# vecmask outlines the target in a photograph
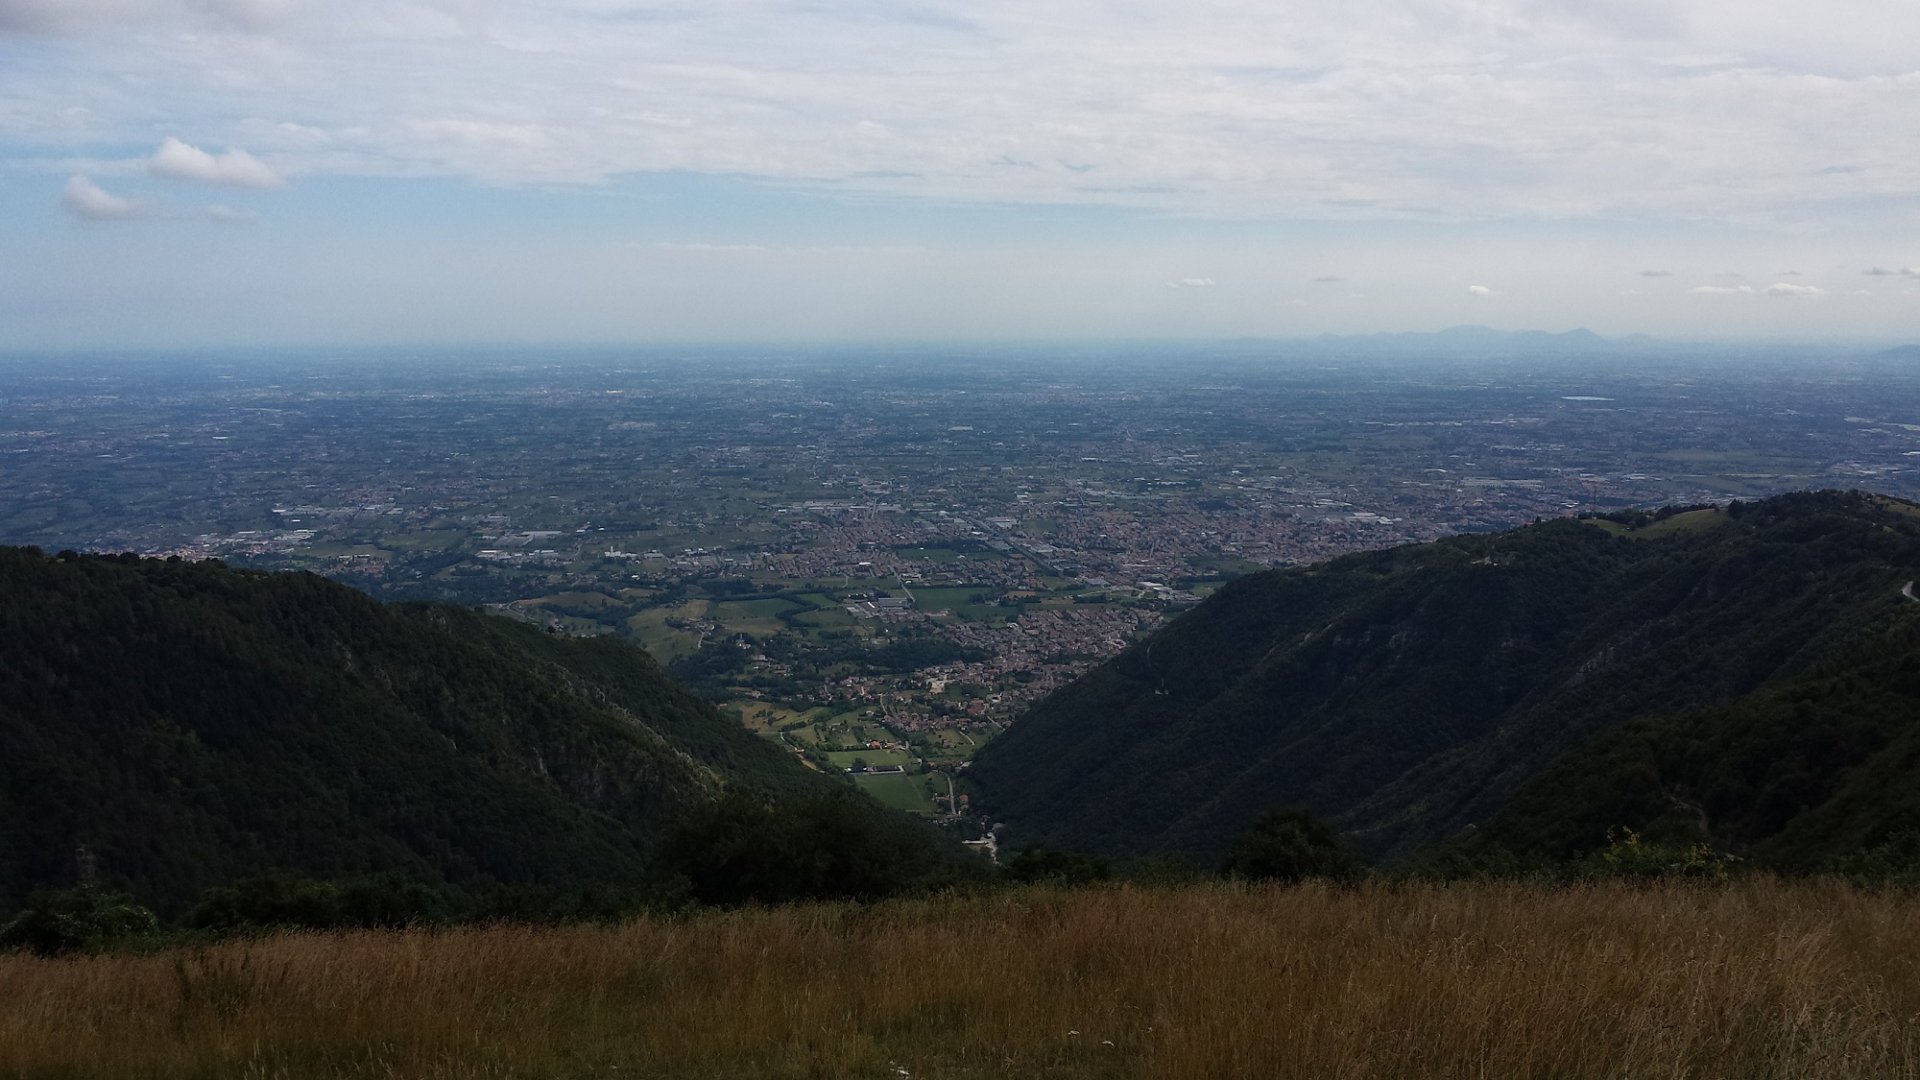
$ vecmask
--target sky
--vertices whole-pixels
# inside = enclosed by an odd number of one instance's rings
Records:
[[[1355,0],[1327,3],[880,0],[0,0],[0,349],[502,342],[834,341],[1286,337],[1483,325],[1695,340],[1920,341],[1920,5],[1907,0],[1827,0],[1816,6],[1701,0]]]

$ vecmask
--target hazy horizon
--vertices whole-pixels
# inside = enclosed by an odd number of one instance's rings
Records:
[[[1471,353],[1448,336],[1460,331],[1476,331],[1513,339],[1516,349],[1537,334],[1559,339],[1595,331],[1583,326],[1549,329],[1533,327],[1498,328],[1479,324],[1456,324],[1429,329],[1328,332],[1290,336],[1176,336],[828,337],[568,339],[498,336],[465,340],[437,337],[360,340],[229,340],[105,343],[83,341],[21,346],[0,340],[0,359],[146,357],[201,357],[218,360],[232,353],[295,356],[336,353],[344,357],[375,358],[400,353],[472,357],[497,352],[547,350],[556,359],[595,353],[751,353],[789,351],[799,354],[838,352],[854,359],[895,350],[930,353],[1026,354],[1030,360],[1083,352],[1107,357],[1152,351],[1163,355],[1253,349],[1310,350],[1317,346],[1350,348],[1333,359],[1401,361],[1519,358],[1539,353]],[[1553,358],[1629,359],[1644,354],[1676,359],[1758,359],[1865,358],[1920,345],[1920,329],[1907,336],[1804,336],[1696,338],[1664,337],[1635,333],[1602,336],[1590,350],[1545,354]],[[1326,358],[1302,351],[1267,358],[1277,360]]]

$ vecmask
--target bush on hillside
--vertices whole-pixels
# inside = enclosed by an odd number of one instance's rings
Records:
[[[388,928],[443,922],[453,912],[445,894],[419,882],[387,875],[341,881],[318,881],[287,874],[268,874],[208,889],[185,919],[193,928],[226,931],[245,929],[295,929]]]
[[[1350,880],[1360,875],[1363,866],[1344,841],[1329,825],[1302,809],[1273,810],[1256,821],[1233,841],[1219,868],[1224,877],[1263,881],[1297,882],[1308,879]]]
[[[1617,827],[1607,830],[1608,846],[1587,861],[1586,868],[1590,875],[1617,879],[1642,880],[1681,878],[1716,881],[1725,881],[1735,857],[1715,850],[1707,843],[1661,843],[1648,841],[1630,827]]]
[[[962,881],[980,875],[964,852],[947,857],[944,848],[929,841],[930,828],[890,812],[850,788],[777,803],[746,793],[734,793],[692,812],[672,831],[662,849],[666,869],[689,882],[692,898],[703,904],[774,904],[805,900],[874,900]]]
[[[159,924],[153,912],[135,903],[128,895],[107,892],[89,883],[66,889],[37,892],[29,897],[26,908],[0,929],[0,951],[25,950],[49,956],[110,948],[131,943],[155,933]]]

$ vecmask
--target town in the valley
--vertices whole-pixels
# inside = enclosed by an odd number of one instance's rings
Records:
[[[321,572],[383,597],[476,604],[567,634],[616,634],[634,641],[733,716],[820,768],[844,771],[884,802],[941,818],[965,815],[964,763],[1027,706],[1244,572],[1550,517],[1666,504],[1721,502],[1810,487],[1857,487],[1920,496],[1920,376],[1874,358],[1639,354],[1560,364],[1457,357],[1415,358],[1251,346],[1109,354],[1099,350],[815,353],[736,350],[423,355],[395,365],[351,356],[291,355],[14,364],[0,386],[0,541],[46,547],[143,552]]]

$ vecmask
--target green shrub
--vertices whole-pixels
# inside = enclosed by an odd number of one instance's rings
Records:
[[[1726,881],[1735,856],[1717,851],[1704,841],[1685,844],[1647,842],[1632,828],[1617,826],[1607,830],[1608,846],[1587,862],[1587,869],[1595,876],[1619,879],[1650,879],[1684,878],[1717,881]]]
[[[1304,810],[1282,809],[1269,812],[1235,838],[1220,866],[1222,876],[1252,880],[1294,882],[1309,879],[1352,880],[1363,870],[1359,859],[1329,825]]]
[[[976,860],[954,847],[938,843],[933,827],[890,812],[854,790],[846,789],[777,802],[737,791],[688,814],[662,845],[663,868],[685,880],[692,898],[703,904],[783,903],[804,900],[869,900],[964,883],[983,874]]]
[[[421,883],[386,875],[337,882],[313,880],[287,874],[269,874],[207,889],[185,920],[191,927],[222,931],[279,928],[318,929],[357,928],[394,928],[414,924],[443,922],[452,911],[445,894]]]
[[[1001,864],[1002,874],[1009,881],[1021,884],[1048,884],[1078,886],[1109,880],[1112,872],[1110,864],[1105,860],[1094,856],[1036,847],[1021,850]]]
[[[42,955],[59,955],[83,951],[95,951],[129,944],[156,933],[159,924],[154,914],[125,894],[109,893],[89,883],[62,890],[37,892],[29,897],[26,908],[0,930],[0,951],[25,949]]]

